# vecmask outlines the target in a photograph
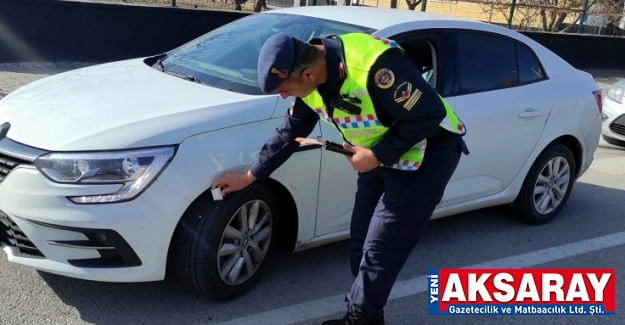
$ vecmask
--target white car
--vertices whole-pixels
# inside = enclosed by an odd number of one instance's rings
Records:
[[[265,39],[279,31],[304,39],[358,31],[396,40],[422,70],[424,76],[448,101],[467,126],[466,142],[471,154],[463,157],[433,217],[437,218],[491,206],[512,204],[519,218],[536,225],[553,219],[565,204],[577,178],[589,168],[601,134],[600,91],[590,74],[577,70],[539,44],[517,32],[489,24],[406,10],[334,6],[281,9],[251,15],[215,30],[165,54],[88,67],[51,76],[22,87],[0,100],[0,182],[0,212],[2,248],[11,262],[57,274],[96,281],[135,282],[162,280],[169,268],[189,287],[218,300],[239,296],[254,286],[271,251],[279,245],[294,252],[348,238],[357,175],[343,155],[309,147],[296,153],[266,181],[214,201],[210,189],[213,180],[227,172],[245,171],[275,128],[280,125],[292,99],[282,100],[277,94],[263,95],[257,84],[257,55]],[[342,142],[339,132],[321,121],[311,135]]]
[[[615,83],[607,90],[602,102],[602,116],[603,120],[602,129],[602,136],[605,141],[611,144],[623,147],[625,147],[625,79]]]

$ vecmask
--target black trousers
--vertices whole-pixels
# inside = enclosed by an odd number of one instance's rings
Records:
[[[356,195],[351,224],[350,257],[352,272],[355,278],[351,291],[346,297],[346,303],[364,313],[381,316],[395,281],[410,254],[419,241],[436,206],[441,200],[445,189],[459,162],[464,147],[464,141],[460,136],[441,130],[438,135],[428,140],[424,160],[417,171],[405,171],[381,167],[359,175]]]

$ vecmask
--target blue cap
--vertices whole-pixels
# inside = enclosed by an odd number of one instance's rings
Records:
[[[258,79],[261,90],[265,93],[272,93],[288,77],[292,71],[295,59],[295,42],[293,38],[284,33],[279,33],[268,38],[261,48],[258,60]]]

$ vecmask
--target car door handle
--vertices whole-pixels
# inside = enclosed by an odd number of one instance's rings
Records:
[[[537,110],[533,108],[528,108],[518,114],[518,117],[521,118],[528,118],[537,117],[542,115],[542,111],[541,110]]]

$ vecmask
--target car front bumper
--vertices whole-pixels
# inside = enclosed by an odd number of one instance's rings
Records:
[[[617,102],[606,97],[603,101],[603,112],[604,120],[602,123],[602,135],[623,141],[625,141],[625,104],[621,104]]]
[[[82,279],[112,282],[137,282],[163,280],[165,274],[167,257],[170,240],[179,219],[189,202],[157,181],[138,197],[131,201],[120,203],[94,204],[75,204],[65,197],[74,196],[106,194],[117,190],[120,185],[68,185],[51,182],[32,165],[25,164],[15,167],[0,184],[0,244],[9,261],[51,273]]]

